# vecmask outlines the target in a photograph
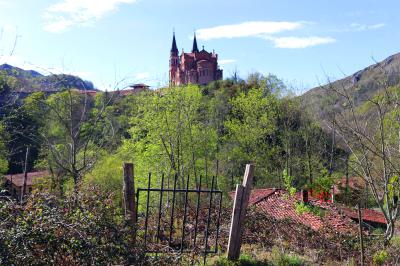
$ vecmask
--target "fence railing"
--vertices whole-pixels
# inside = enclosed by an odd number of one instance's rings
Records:
[[[207,255],[211,253],[217,253],[219,249],[219,243],[222,201],[222,191],[218,189],[215,176],[212,178],[211,187],[202,184],[202,177],[194,180],[195,188],[190,188],[191,179],[188,174],[183,180],[177,175],[172,176],[174,185],[170,186],[170,182],[165,183],[165,176],[161,175],[161,180],[156,188],[152,186],[152,174],[148,174],[147,188],[138,188],[134,194],[134,176],[132,164],[124,164],[124,199],[126,220],[133,225],[134,240],[138,235],[139,243],[147,253],[192,253],[202,255],[205,263]],[[240,252],[245,215],[250,193],[254,171],[253,165],[247,165],[242,185],[237,186],[229,236],[228,253],[228,259],[238,259]],[[178,177],[182,182],[178,188]]]

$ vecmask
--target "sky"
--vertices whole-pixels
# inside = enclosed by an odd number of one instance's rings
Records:
[[[54,73],[65,73],[77,75],[93,82],[98,89],[105,90],[121,89],[132,83],[144,82],[155,88],[168,84],[168,62],[173,30],[176,34],[178,50],[191,51],[193,35],[196,31],[199,46],[219,54],[219,63],[224,72],[224,77],[231,77],[235,71],[244,79],[250,73],[275,74],[296,92],[300,93],[331,80],[342,78],[400,51],[399,17],[400,1],[392,0],[247,0],[92,0],[0,0],[0,64],[6,63],[25,69],[33,69],[45,74]]]

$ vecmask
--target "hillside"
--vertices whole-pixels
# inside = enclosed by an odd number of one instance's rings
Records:
[[[56,92],[61,90],[65,88],[76,88],[80,90],[95,90],[92,82],[84,80],[79,77],[71,75],[61,74],[42,75],[42,74],[33,70],[25,70],[6,64],[2,64],[4,65],[0,65],[0,72],[8,76],[16,79],[16,85],[15,83],[14,93],[21,93],[28,94],[33,92],[42,91],[49,93]]]
[[[315,114],[320,119],[325,119],[332,108],[340,112],[344,106],[344,100],[339,98],[333,90],[346,90],[353,98],[356,107],[360,106],[369,98],[377,93],[384,86],[385,81],[391,86],[400,85],[400,53],[398,53],[389,57],[382,61],[372,65],[349,76],[320,87],[314,88],[308,91],[301,96],[303,105],[310,109],[311,113]]]

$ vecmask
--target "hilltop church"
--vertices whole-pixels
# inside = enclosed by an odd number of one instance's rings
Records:
[[[172,47],[170,52],[169,71],[170,86],[176,86],[188,84],[194,84],[205,85],[213,81],[223,79],[223,70],[220,69],[218,65],[218,55],[214,51],[210,53],[203,48],[200,52],[197,44],[196,35],[194,35],[193,46],[191,53],[184,53],[184,51],[179,55],[174,32],[173,36]]]

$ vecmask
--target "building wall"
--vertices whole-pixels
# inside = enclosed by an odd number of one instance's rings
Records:
[[[193,53],[183,53],[180,55],[171,53],[170,60],[170,86],[176,86],[188,84],[196,84],[205,85],[213,81],[222,79],[222,70],[218,68],[218,58],[217,54],[213,53],[209,53],[204,50]]]

